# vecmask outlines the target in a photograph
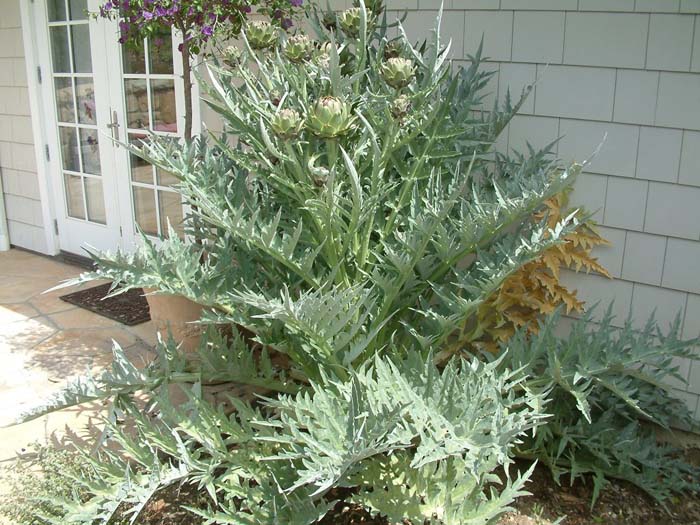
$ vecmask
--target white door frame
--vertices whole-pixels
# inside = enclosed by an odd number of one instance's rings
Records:
[[[54,95],[51,81],[50,59],[46,60],[49,54],[48,29],[40,25],[44,19],[43,1],[20,1],[20,7],[32,126],[43,223],[47,255],[57,255],[61,250],[57,227],[58,215],[65,210],[56,210],[54,195],[58,190],[63,196],[63,183],[52,175],[54,166],[51,162],[60,162],[60,156],[55,113]],[[120,145],[114,151],[113,164],[117,173],[113,180],[117,187],[112,194],[119,203],[118,213],[122,234],[121,248],[131,249],[138,243],[134,231],[133,207],[130,182],[117,184],[117,177],[122,176],[129,180],[128,155]],[[92,57],[94,74],[101,74],[95,67],[100,62],[99,71],[119,71],[118,82],[122,82],[123,67],[120,46],[116,41],[117,26],[116,21],[102,20],[90,20],[91,25],[99,24],[99,30],[90,33],[100,33],[99,37],[107,40],[105,48],[116,52],[108,52],[106,57]],[[202,126],[199,99],[199,86],[193,81],[193,100],[192,131],[194,136],[201,133]],[[184,129],[184,103],[183,82],[175,82],[175,89],[179,120],[178,129]],[[119,134],[121,141],[126,138],[124,97],[121,101],[108,109],[116,112],[121,126]],[[177,34],[173,41],[173,57],[175,78],[182,78],[182,64],[176,49],[182,37]],[[118,96],[114,91],[124,89],[111,78],[109,88],[109,101],[116,101]],[[103,134],[99,140],[106,142],[111,139]]]
[[[35,18],[35,0],[19,1],[28,89],[35,155],[46,250],[47,255],[57,255],[60,251],[59,241],[54,224],[56,214],[52,197],[54,190],[51,179],[45,151],[48,147],[46,123],[47,108],[41,95],[41,85],[39,81],[39,75],[47,73],[40,69],[39,55],[38,30]]]

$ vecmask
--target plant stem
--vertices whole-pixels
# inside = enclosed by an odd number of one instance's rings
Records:
[[[190,141],[192,137],[192,112],[193,108],[192,93],[191,67],[190,60],[190,45],[186,38],[186,33],[183,26],[181,29],[183,34],[183,40],[181,53],[183,72],[185,112],[185,123],[183,135],[186,142]]]
[[[185,123],[183,133],[183,137],[187,143],[192,139],[192,117],[193,103],[192,99],[191,58],[191,45],[187,38],[188,29],[185,20],[179,17],[174,22],[174,26],[179,30],[182,36],[182,41],[180,53],[182,62],[183,73],[185,116]]]

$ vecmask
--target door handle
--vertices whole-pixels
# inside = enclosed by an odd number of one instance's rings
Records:
[[[119,128],[120,126],[118,122],[118,116],[116,110],[113,110],[110,119],[110,123],[106,125],[111,131],[113,140],[120,141],[119,134]]]

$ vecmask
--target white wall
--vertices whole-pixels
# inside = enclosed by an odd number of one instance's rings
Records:
[[[19,8],[19,0],[0,0],[0,174],[2,178],[10,241],[14,245],[41,252],[47,252],[43,223],[33,139]]]

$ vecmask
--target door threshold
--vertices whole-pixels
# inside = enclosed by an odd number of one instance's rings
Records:
[[[61,250],[59,254],[55,256],[58,260],[64,263],[71,265],[80,267],[91,271],[95,269],[95,264],[91,258]]]

